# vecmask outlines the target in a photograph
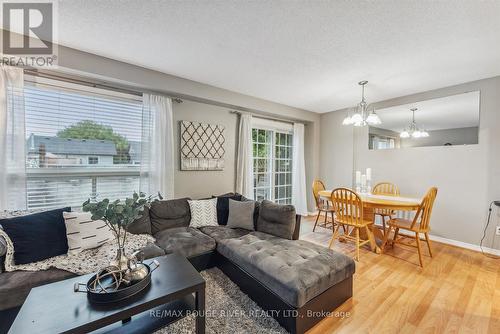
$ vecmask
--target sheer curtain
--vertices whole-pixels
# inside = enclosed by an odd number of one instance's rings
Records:
[[[0,69],[0,210],[19,210],[26,209],[26,168],[25,157],[26,146],[25,123],[24,107],[23,84],[23,69],[5,66],[1,66]]]
[[[249,114],[240,114],[239,128],[238,151],[236,186],[236,192],[237,192],[248,198],[254,198],[253,189],[253,167],[252,136],[252,116]]]
[[[144,94],[143,99],[142,135],[141,152],[140,191],[145,193],[154,195],[160,192],[165,199],[170,199],[174,197],[174,142],[172,100],[163,96]]]
[[[307,207],[306,192],[305,163],[304,152],[304,124],[298,123],[294,123],[293,128],[293,158],[292,181],[292,203],[296,209],[296,213],[302,215],[307,215],[308,213]]]

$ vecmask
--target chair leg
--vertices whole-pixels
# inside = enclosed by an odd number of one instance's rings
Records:
[[[428,248],[429,254],[432,259],[433,255],[431,249],[430,240],[428,234],[428,232],[425,232],[425,237]]]
[[[331,212],[332,224],[332,232],[334,230],[335,222],[334,216],[334,212]]]
[[[360,249],[360,236],[359,238],[360,233],[358,232],[360,232],[358,227],[355,228],[356,236],[356,258],[355,256],[356,261],[359,261]]]
[[[321,210],[319,210],[318,213],[318,215],[317,215],[315,223],[313,228],[313,232],[314,232],[318,222],[321,212]]]
[[[422,256],[421,245],[420,241],[419,234],[418,232],[415,232],[415,236],[417,247],[419,259],[420,265],[422,268],[424,267],[423,262]]]
[[[338,227],[336,230],[335,229],[329,244],[329,248],[331,249],[335,239],[338,237],[339,229]]]
[[[327,220],[328,216],[328,211],[325,211],[325,212],[324,227],[326,228],[328,222],[328,218]]]
[[[387,216],[383,215],[381,216],[382,220],[383,233],[385,236],[386,232],[386,222],[385,217]]]

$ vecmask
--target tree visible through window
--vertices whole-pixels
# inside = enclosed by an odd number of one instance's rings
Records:
[[[142,101],[140,97],[106,91],[50,80],[47,84],[33,84],[27,80],[24,87],[27,142],[26,159],[28,208],[33,209],[40,208],[45,209],[66,206],[79,207],[88,197],[119,199],[139,190],[140,146],[141,148]]]
[[[255,128],[252,130],[253,152],[254,190],[254,198],[259,201],[266,199],[272,200],[278,203],[285,204],[291,203],[292,189],[292,134],[273,130]]]

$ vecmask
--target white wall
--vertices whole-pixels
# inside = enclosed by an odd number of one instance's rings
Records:
[[[489,202],[500,198],[500,77],[487,79],[376,103],[374,107],[378,109],[476,90],[481,90],[481,102],[479,138],[479,144],[465,146],[408,148],[392,150],[368,150],[368,128],[355,128],[342,126],[341,122],[345,115],[345,110],[328,113],[321,116],[320,174],[329,187],[352,186],[352,172],[357,169],[372,168],[375,181],[390,181],[398,184],[403,194],[408,196],[423,195],[430,186],[437,186],[439,190],[431,222],[432,235],[472,244],[478,245],[480,240]],[[498,217],[493,214],[493,221],[487,233],[486,246],[500,250],[500,237],[494,237],[494,225],[500,225]]]

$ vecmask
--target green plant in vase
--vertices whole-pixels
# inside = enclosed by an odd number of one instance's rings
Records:
[[[101,201],[95,202],[89,199],[83,203],[83,211],[92,213],[91,220],[103,220],[115,235],[118,245],[116,261],[115,265],[123,271],[127,269],[127,265],[128,259],[125,254],[125,244],[127,236],[127,226],[136,220],[142,217],[142,213],[145,206],[149,207],[153,201],[157,201],[156,196],[148,195],[134,192],[132,197],[124,200],[119,200],[111,201],[106,198]],[[161,199],[160,195],[157,196]]]

